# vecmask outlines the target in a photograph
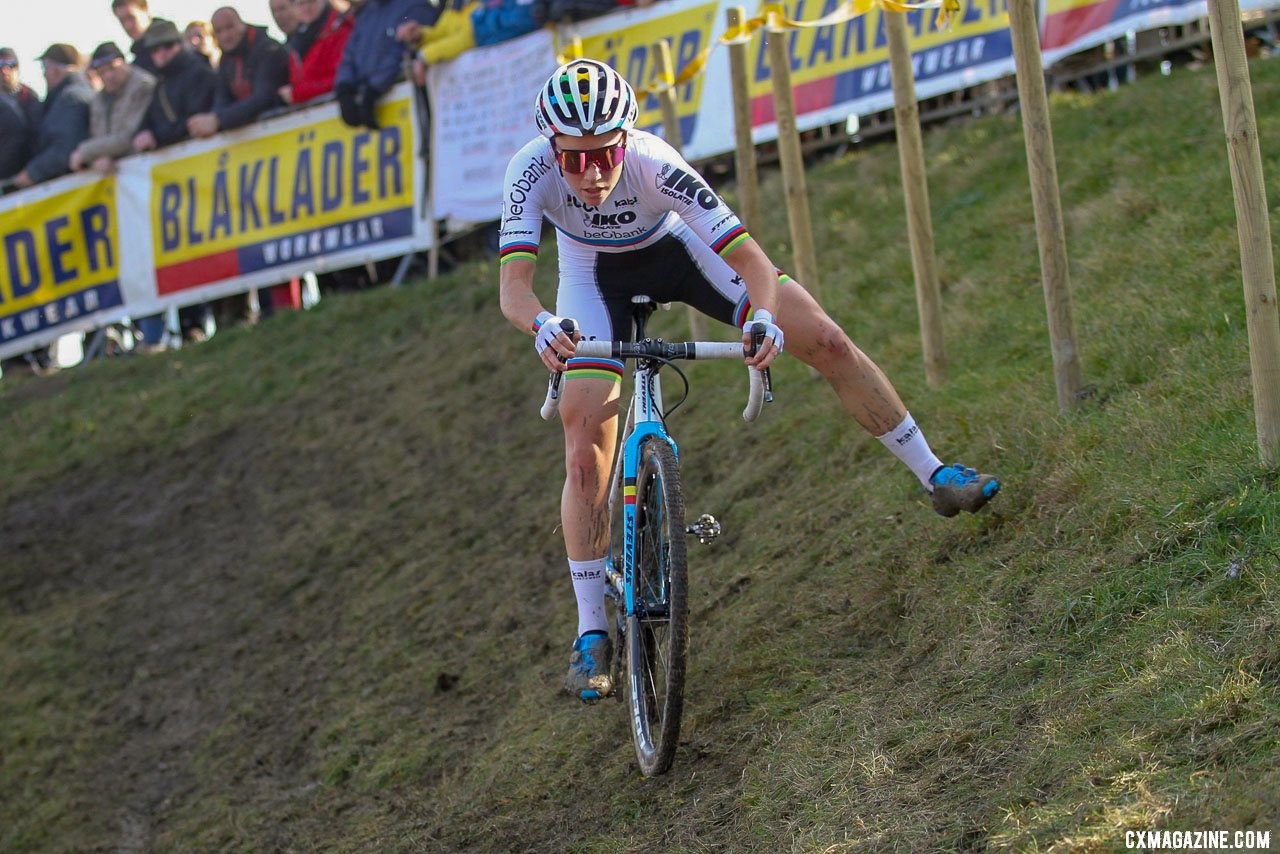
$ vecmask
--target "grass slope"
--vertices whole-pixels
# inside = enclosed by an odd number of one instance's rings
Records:
[[[926,137],[951,381],[938,393],[924,387],[895,150],[880,144],[814,166],[810,181],[825,303],[891,375],[942,455],[998,472],[1007,486],[988,513],[949,521],[932,515],[910,475],[839,413],[832,395],[793,360],[778,369],[778,403],[750,428],[737,421],[745,384],[734,365],[693,365],[694,396],[673,422],[684,451],[689,511],[717,513],[728,532],[713,548],[692,548],[692,664],[683,743],[671,774],[649,781],[637,776],[621,706],[582,707],[557,694],[573,629],[573,606],[557,525],[559,430],[536,419],[543,381],[526,339],[505,327],[496,305],[496,267],[475,263],[435,282],[341,299],[168,356],[96,363],[48,380],[0,383],[0,849],[9,850],[738,850],[979,847],[1119,849],[1127,829],[1276,829],[1280,805],[1280,585],[1276,475],[1258,465],[1232,200],[1213,70],[1143,80],[1114,94],[1052,102],[1083,367],[1095,394],[1069,419],[1057,413],[1019,121],[1006,115],[930,132]],[[1252,66],[1268,180],[1280,174],[1280,62]],[[758,236],[780,262],[789,258],[780,204]],[[547,299],[553,262],[540,271]],[[660,316],[672,333],[682,313]]]

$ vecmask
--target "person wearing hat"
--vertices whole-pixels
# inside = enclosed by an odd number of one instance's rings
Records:
[[[174,22],[161,18],[154,18],[140,41],[140,49],[147,53],[156,68],[157,81],[139,128],[132,141],[134,152],[143,152],[178,143],[188,139],[187,119],[193,115],[210,110],[213,106],[217,82],[216,72],[193,48]],[[164,325],[162,316],[141,318],[138,322],[147,349],[158,349],[164,336]],[[206,304],[181,308],[178,319],[184,329],[203,329],[209,310]]]
[[[0,181],[6,180],[22,169],[31,157],[36,133],[39,126],[42,109],[40,99],[31,88],[21,83],[18,71],[18,60],[11,48],[0,48]]]
[[[106,42],[96,47],[88,66],[100,76],[103,86],[90,105],[90,136],[77,147],[70,157],[69,166],[74,171],[91,166],[97,171],[105,174],[113,169],[115,159],[131,153],[132,142],[151,100],[156,83],[155,77],[141,68],[130,65],[121,49],[114,42]]]
[[[61,176],[69,171],[70,156],[79,144],[89,136],[89,106],[96,94],[82,73],[83,60],[78,50],[69,44],[54,43],[38,58],[42,65],[48,93],[35,146],[35,153],[24,169],[14,176],[13,183],[20,188]]]
[[[6,94],[12,97],[21,109],[32,129],[38,128],[43,112],[43,106],[39,96],[30,86],[21,82],[19,70],[19,61],[14,50],[8,47],[0,47],[0,95]]]
[[[212,109],[217,85],[217,73],[193,51],[174,22],[156,17],[141,40],[141,48],[147,52],[157,68],[157,83],[139,129],[132,142],[133,151],[141,152],[177,143],[189,138],[187,118]]]

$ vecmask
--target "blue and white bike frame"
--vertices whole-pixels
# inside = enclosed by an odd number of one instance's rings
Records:
[[[621,440],[621,453],[615,455],[609,490],[609,517],[612,525],[618,519],[617,500],[622,499],[622,524],[621,573],[615,565],[612,553],[608,557],[606,570],[607,590],[628,618],[636,613],[634,588],[637,511],[635,504],[640,448],[646,438],[656,436],[671,447],[678,461],[678,444],[666,429],[659,367],[661,363],[677,360],[743,359],[743,348],[740,342],[690,342],[674,343],[645,339],[636,343],[583,340],[576,345],[576,356],[591,358],[635,359],[633,394]],[[754,421],[769,396],[763,372],[749,369],[750,388],[748,403],[743,412],[744,421]],[[719,534],[719,525],[711,516],[703,516],[685,531],[708,543]],[[548,421],[558,409],[559,375],[553,375],[541,416]],[[637,313],[637,338],[644,333],[643,316]],[[650,301],[646,297],[632,299],[641,307]]]
[[[644,337],[645,323],[654,306],[647,296],[633,297],[637,342],[579,341],[574,352],[580,358],[634,359],[634,388],[608,488],[611,552],[606,558],[606,592],[615,604],[618,640],[627,652],[614,658],[612,673],[598,676],[601,695],[609,694],[625,681],[638,763],[642,773],[652,776],[669,769],[678,742],[687,646],[687,562],[684,537],[692,534],[705,543],[719,535],[720,525],[708,514],[685,528],[677,443],[667,430],[659,371],[663,365],[682,359],[743,359],[742,342],[697,342],[669,343]],[[754,421],[768,395],[767,373],[749,369],[751,395],[743,418]],[[558,407],[561,373],[553,374],[541,415],[548,420]],[[764,338],[763,324],[756,331],[757,345]],[[566,320],[562,329],[572,335],[574,327]],[[620,672],[625,658],[626,674]]]

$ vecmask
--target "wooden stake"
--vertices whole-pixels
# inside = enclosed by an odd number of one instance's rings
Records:
[[[777,126],[777,138],[796,269],[800,283],[817,299],[820,292],[808,201],[803,159],[797,126],[791,80],[789,37],[781,25],[780,17],[777,12],[769,12],[765,33],[773,84],[773,97]]]
[[[660,103],[663,120],[664,135],[667,142],[678,152],[682,150],[682,138],[677,110],[675,89],[670,83],[675,80],[676,73],[669,41],[663,40],[654,44],[656,73],[661,88],[657,96]],[[706,317],[690,305],[688,312],[691,339],[697,341],[706,340],[708,335]]]
[[[669,40],[661,40],[654,45],[657,78],[661,87],[657,96],[659,100],[662,114],[664,135],[668,143],[679,152],[682,148],[682,139],[677,111],[675,89],[671,84],[675,78],[674,64]]]
[[[1278,311],[1269,219],[1254,105],[1246,58],[1238,0],[1208,0],[1210,29],[1232,180],[1240,250],[1249,341],[1257,437],[1262,462],[1274,467],[1280,454],[1280,315]]]
[[[735,170],[740,199],[741,218],[749,232],[760,225],[760,201],[756,154],[753,142],[748,69],[748,43],[728,45],[736,143]],[[728,9],[726,13],[728,25],[733,31],[741,26],[746,17],[744,7],[736,6]]]
[[[1037,22],[1033,0],[1008,0],[1018,88],[1034,211],[1059,410],[1065,414],[1078,404],[1083,383],[1074,325],[1065,237]]]
[[[918,106],[905,19],[902,13],[881,7],[889,48],[891,75],[895,101],[895,123],[918,310],[926,380],[933,389],[942,386],[947,377],[940,293]]]

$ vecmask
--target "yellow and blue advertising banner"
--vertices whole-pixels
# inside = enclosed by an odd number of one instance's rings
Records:
[[[799,128],[806,129],[893,106],[884,14],[905,14],[919,97],[929,97],[1013,73],[1013,59],[1006,0],[959,0],[959,9],[944,23],[933,8],[887,13],[879,3],[856,3],[852,0],[786,0],[777,6],[784,19],[804,24],[824,19],[837,22],[822,26],[794,26],[776,34],[756,28],[750,42],[749,87],[754,137],[758,143],[777,136],[766,38],[786,39]],[[649,86],[653,76],[650,46],[662,39],[671,43],[678,74],[697,58],[705,60],[705,70],[676,87],[683,153],[691,161],[730,152],[734,145],[727,51],[713,50],[710,56],[698,57],[701,50],[723,44],[731,0],[667,0],[659,4],[563,28],[560,44],[580,46],[583,55],[612,63],[637,89]],[[656,98],[648,98],[639,124],[661,132]],[[764,10],[747,8],[749,16]]]
[[[906,12],[888,11],[875,3],[864,13],[834,26],[793,29],[775,36],[787,39],[796,114],[822,124],[854,113],[866,113],[893,106],[885,15],[900,14],[905,16],[917,92],[921,98],[941,86],[945,92],[1010,73],[1014,66],[1006,0],[962,0],[959,12],[944,27],[933,9],[914,9]],[[764,36],[753,41],[749,88],[754,126],[774,124],[773,81]],[[788,18],[802,21],[824,17],[837,11],[844,3],[838,0],[790,0],[784,4]]]
[[[665,40],[670,43],[674,66],[679,69],[694,61],[724,26],[717,1],[688,4],[664,4],[646,15],[617,16],[614,29],[585,36],[581,39],[582,55],[606,62],[615,67],[639,91],[656,81],[658,72],[652,47],[655,43]],[[705,77],[701,75],[675,89],[676,107],[683,143],[694,136]],[[638,126],[661,134],[662,118],[659,100],[654,94],[641,98]]]
[[[0,201],[0,242],[3,246],[3,273],[0,277],[0,358],[23,353],[69,332],[92,328],[121,306],[119,222],[114,181],[69,178],[8,196]]]
[[[421,183],[417,176],[414,121],[407,95],[379,105],[379,130],[349,128],[335,115],[324,115],[226,145],[210,146],[182,157],[153,161],[148,182],[152,257],[158,294],[163,295],[268,271],[279,282],[280,270],[350,252],[375,251],[378,245],[412,238],[416,222],[415,203]]]
[[[1207,16],[1207,3],[1203,0],[1042,0],[1041,26],[1041,43],[1046,65],[1055,62],[1061,57],[1091,48],[1129,33],[1188,23]],[[1276,0],[1244,0],[1239,5],[1244,13],[1276,7]]]
[[[426,180],[419,115],[411,88],[401,83],[378,107],[379,129],[352,129],[341,123],[333,102],[306,108],[206,140],[191,141],[119,162],[115,175],[74,174],[0,198],[0,232],[4,269],[0,285],[0,358],[29,351],[70,332],[91,329],[127,316],[140,317],[261,286],[273,285],[302,274],[352,266],[430,248],[435,234],[422,206]]]

